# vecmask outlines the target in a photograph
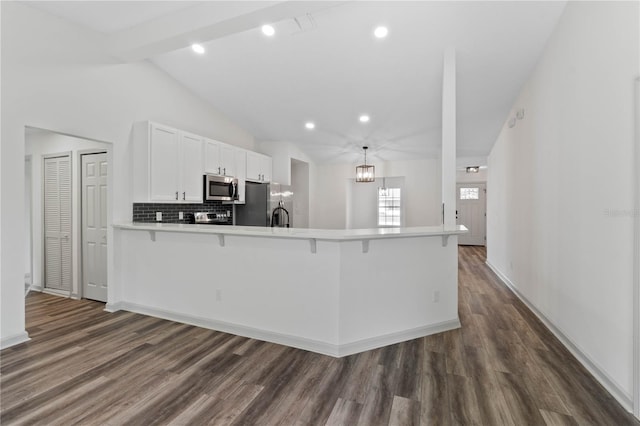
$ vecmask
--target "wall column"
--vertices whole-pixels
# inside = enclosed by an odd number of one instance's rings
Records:
[[[455,212],[456,208],[456,62],[455,49],[451,47],[444,50],[443,71],[442,114],[442,191],[443,216],[442,220],[445,228],[453,228],[456,224]]]

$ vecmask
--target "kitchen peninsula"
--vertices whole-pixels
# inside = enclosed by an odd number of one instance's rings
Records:
[[[457,308],[457,236],[468,231],[462,225],[448,230],[441,226],[342,230],[138,223],[114,224],[114,234],[119,272],[109,296],[108,311],[127,310],[282,344],[339,357],[459,327]]]

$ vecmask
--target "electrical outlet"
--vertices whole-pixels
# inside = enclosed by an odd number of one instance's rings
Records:
[[[156,212],[156,221],[162,221],[162,212]]]
[[[183,220],[184,218],[184,214],[183,212],[179,212],[178,214],[178,218],[179,220]]]
[[[440,296],[440,292],[437,290],[433,292],[433,302],[435,303],[439,302]]]

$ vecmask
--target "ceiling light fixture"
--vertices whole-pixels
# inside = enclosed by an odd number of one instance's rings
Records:
[[[368,147],[363,145],[364,157],[364,164],[356,167],[356,182],[375,182],[375,166],[371,165],[367,165],[366,160],[366,155]]]
[[[378,26],[380,27],[375,28],[374,33],[375,37],[380,39],[384,38],[388,35],[388,31],[387,27],[382,26]]]
[[[366,115],[362,115],[359,117],[359,121],[363,123],[366,123],[370,121],[370,117],[369,116],[365,114]]]
[[[205,52],[205,50],[203,46],[199,44],[192,44],[191,47],[194,52],[198,54],[204,54]]]
[[[315,124],[312,122],[308,122],[306,123],[305,124],[305,128],[311,130],[315,128]]]
[[[275,34],[275,29],[273,26],[266,24],[268,25],[263,25],[261,29],[264,35],[271,37],[272,36]]]
[[[468,166],[470,167],[466,167],[466,173],[478,173],[480,169],[480,166]]]

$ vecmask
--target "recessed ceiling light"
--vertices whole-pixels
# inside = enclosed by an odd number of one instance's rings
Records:
[[[312,122],[308,122],[306,123],[305,124],[305,128],[311,130],[315,128],[315,124]]]
[[[378,26],[380,27],[375,28],[374,33],[375,37],[380,38],[384,38],[388,35],[388,31],[387,27],[382,26]]]
[[[369,116],[365,114],[366,115],[362,115],[359,117],[359,121],[363,123],[366,123],[370,121],[370,117]]]
[[[263,25],[261,29],[262,29],[263,34],[267,36],[272,36],[275,34],[275,30],[273,26],[269,25]]]
[[[191,47],[194,52],[198,54],[204,54],[205,52],[205,50],[203,46],[199,44],[192,44]]]

